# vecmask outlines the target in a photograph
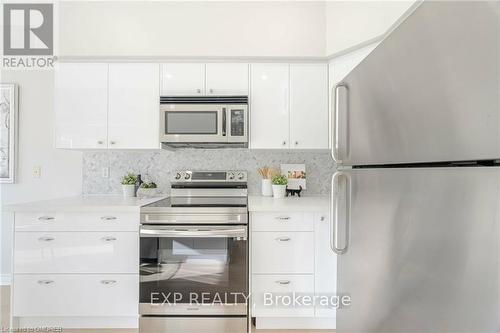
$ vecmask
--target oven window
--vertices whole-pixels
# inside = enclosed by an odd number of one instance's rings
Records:
[[[196,237],[190,238],[146,237],[140,239],[140,303],[163,303],[166,299],[171,303],[192,303],[197,301],[201,304],[206,303],[216,303],[220,300],[224,303],[245,303],[245,295],[247,295],[247,255],[246,250],[247,240],[234,238],[212,238]]]
[[[194,134],[192,135],[201,134],[217,134],[217,124],[218,122],[217,111],[165,111],[165,134]]]

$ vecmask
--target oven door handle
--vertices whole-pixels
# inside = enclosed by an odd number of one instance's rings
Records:
[[[197,228],[187,227],[189,228],[177,227],[174,228],[170,227],[166,228],[154,227],[146,227],[144,226],[140,228],[140,237],[174,237],[178,238],[197,237],[220,238],[239,237],[247,237],[247,227],[231,228],[224,228],[220,229],[216,228],[211,229],[201,228]]]

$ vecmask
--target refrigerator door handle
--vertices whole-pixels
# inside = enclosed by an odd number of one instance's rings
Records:
[[[332,120],[333,124],[332,129],[332,138],[331,155],[334,161],[338,164],[342,164],[342,157],[340,156],[339,137],[339,112],[338,108],[339,104],[339,89],[343,87],[348,93],[348,85],[344,82],[339,82],[334,86],[333,91],[333,95],[334,95],[332,99],[333,103],[332,108]],[[347,105],[348,108],[348,102]]]
[[[351,205],[351,179],[348,173],[340,171],[333,174],[331,184],[331,201],[330,212],[331,220],[330,243],[332,251],[339,255],[345,254],[348,251],[350,235]],[[343,222],[344,224],[344,246],[341,248],[338,247],[339,231],[339,212],[342,208],[343,206],[345,218]],[[345,179],[345,191],[342,190],[339,180]],[[345,194],[345,205],[341,205],[339,203],[342,198],[342,194]]]

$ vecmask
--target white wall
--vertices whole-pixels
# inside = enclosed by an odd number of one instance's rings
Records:
[[[416,1],[373,1],[328,1],[326,5],[326,56],[338,53],[384,34]]]
[[[250,57],[254,56],[285,57],[325,56],[325,1],[280,2],[276,1],[258,1],[230,2],[226,1],[190,2],[171,1],[161,2],[150,1],[80,2],[60,2],[59,41],[61,56],[228,56]]]
[[[53,143],[53,71],[24,71],[18,70],[16,71],[1,71],[0,76],[1,83],[18,83],[19,99],[19,137],[16,184],[0,184],[0,199],[2,205],[29,201],[55,198],[80,194],[82,185],[82,152],[55,150]],[[0,221],[1,231],[0,243],[1,255],[0,270],[3,275],[10,272],[10,245],[12,217],[9,213],[2,213]],[[41,178],[36,178],[31,177],[34,166],[41,166]]]

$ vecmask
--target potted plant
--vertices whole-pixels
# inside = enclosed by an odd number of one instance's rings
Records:
[[[135,197],[136,195],[136,187],[137,179],[138,179],[136,175],[131,173],[129,173],[124,176],[123,177],[121,182],[123,191],[123,196],[126,197]]]
[[[286,195],[286,189],[288,182],[288,180],[286,176],[282,175],[277,175],[272,178],[272,186],[273,194],[275,198],[284,198]]]
[[[141,184],[139,191],[141,197],[143,197],[150,198],[155,196],[156,194],[157,184],[153,182],[145,182]]]

